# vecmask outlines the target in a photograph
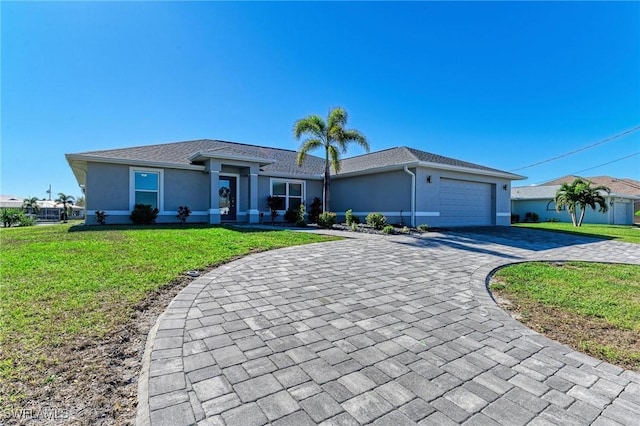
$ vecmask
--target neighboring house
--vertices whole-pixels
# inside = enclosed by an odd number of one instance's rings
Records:
[[[39,200],[37,203],[40,209],[36,215],[36,219],[39,221],[60,221],[63,205],[50,200]],[[20,197],[8,195],[0,195],[0,209],[6,209],[11,208],[22,209],[23,207],[25,197]],[[84,208],[80,206],[72,205],[72,213],[69,219],[80,219],[84,218]],[[30,210],[27,214],[34,214]],[[69,206],[67,203],[67,209]]]
[[[593,177],[582,177],[583,180],[587,181],[591,181],[594,186],[598,186],[600,185],[608,187],[613,193],[638,197],[634,202],[633,212],[640,212],[640,181],[626,178],[617,178],[609,176],[595,176]],[[564,183],[571,183],[579,176],[572,175],[568,175],[548,182],[543,183],[543,185],[560,185]],[[640,216],[634,216],[634,220],[636,223],[640,223]]]
[[[297,151],[214,140],[199,140],[182,142],[70,154],[66,158],[84,192],[88,224],[95,223],[95,211],[105,211],[108,223],[129,223],[129,214],[137,203],[149,204],[159,209],[158,223],[175,222],[178,206],[188,206],[192,212],[188,222],[235,222],[256,223],[270,220],[267,196],[272,195],[282,197],[280,221],[285,209],[312,204],[314,197],[322,197],[322,178],[325,160],[309,154],[301,167],[296,164]],[[405,147],[399,147],[341,160],[341,173],[331,175],[331,210],[343,217],[346,210],[351,209],[358,215],[363,216],[371,212],[383,212],[390,223],[420,224],[425,223],[431,226],[510,225],[510,182],[524,177],[506,172]]]
[[[524,221],[526,213],[537,213],[540,222],[549,221],[571,222],[570,214],[566,210],[556,211],[555,196],[561,185],[538,185],[540,186],[516,187],[511,189],[511,207],[512,213],[518,215],[520,221]],[[634,217],[633,202],[640,200],[640,196],[612,193],[600,192],[605,199],[608,206],[608,212],[601,213],[596,206],[596,211],[588,207],[585,214],[584,223],[627,225],[633,224]],[[579,208],[576,212],[579,216]]]

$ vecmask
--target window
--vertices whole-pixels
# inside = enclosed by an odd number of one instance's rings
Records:
[[[293,181],[271,180],[271,195],[278,198],[278,202],[276,205],[278,210],[298,209],[303,202],[304,192],[304,181]]]
[[[556,211],[556,205],[555,201],[550,201],[547,205],[546,211]],[[562,211],[566,210],[566,206],[562,206],[560,210]]]
[[[135,169],[131,168],[131,185],[132,189],[131,198],[131,209],[136,204],[143,204],[150,205],[154,208],[161,210],[161,200],[162,178],[163,178],[161,170],[144,169]]]

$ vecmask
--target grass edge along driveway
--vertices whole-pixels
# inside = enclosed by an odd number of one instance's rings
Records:
[[[551,338],[597,358],[625,368],[640,371],[640,265],[614,264],[583,262],[526,262],[506,266],[498,270],[491,279],[490,289],[499,301],[500,305],[529,327]]]
[[[238,229],[208,226],[178,226],[74,228],[69,225],[3,229],[0,234],[0,380],[3,384],[0,396],[0,403],[18,400],[24,396],[12,389],[11,383],[22,382],[23,386],[38,386],[50,379],[46,377],[47,368],[56,363],[56,350],[71,350],[77,342],[88,339],[95,342],[130,319],[136,306],[147,296],[189,270],[200,270],[254,252],[337,239],[310,233]]]
[[[615,225],[593,224],[584,224],[580,227],[574,227],[571,223],[553,222],[542,222],[538,223],[519,223],[511,225],[513,226],[541,230],[556,232],[562,232],[577,235],[581,235],[598,238],[609,239],[638,244],[640,244],[640,226],[634,225]]]

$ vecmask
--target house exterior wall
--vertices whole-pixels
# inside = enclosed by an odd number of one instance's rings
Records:
[[[130,197],[130,167],[126,165],[89,162],[87,166],[86,198],[87,224],[96,224],[95,217],[95,211],[106,211],[108,224],[130,224],[129,216],[131,212]],[[188,218],[188,222],[206,222],[208,218],[205,214],[209,205],[208,176],[199,171],[172,169],[162,169],[164,185],[161,190],[162,208],[157,218],[158,223],[176,222],[177,207],[186,205],[191,209],[192,215]]]
[[[556,220],[567,223],[571,223],[571,218],[569,213],[566,209],[558,213],[555,209],[555,205],[552,199],[545,199],[541,200],[512,200],[512,209],[513,213],[519,215],[519,221],[524,221],[525,216],[529,211],[538,214],[540,222]],[[609,208],[605,214],[587,207],[583,223],[600,224],[614,224],[615,207],[621,208],[620,204],[625,204],[625,224],[629,225],[633,223],[633,216],[631,207],[632,203],[628,200],[624,203],[616,203],[612,206],[609,199],[606,200]],[[578,218],[580,214],[580,209],[578,208],[576,214]]]
[[[410,225],[411,207],[411,176],[402,170],[388,172],[353,176],[342,178],[335,178],[331,180],[330,207],[332,211],[336,212],[339,221],[344,221],[345,210],[352,209],[354,214],[360,217],[363,222],[366,215],[372,212],[379,212],[385,215],[388,223],[393,224],[403,222],[407,225]]]

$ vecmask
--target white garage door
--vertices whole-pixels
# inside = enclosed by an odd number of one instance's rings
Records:
[[[444,226],[473,226],[490,225],[494,224],[492,213],[492,188],[491,184],[449,179],[441,179],[440,198],[440,209],[441,224]]]

